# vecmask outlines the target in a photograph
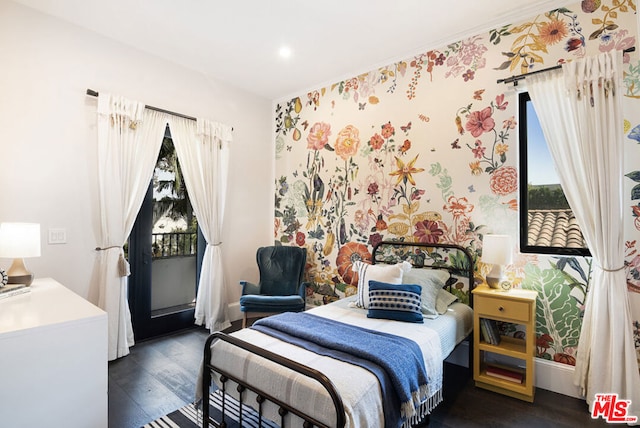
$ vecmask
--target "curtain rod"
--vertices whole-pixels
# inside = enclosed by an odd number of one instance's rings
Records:
[[[190,120],[196,121],[197,119],[194,117],[159,108],[147,105],[145,105],[145,108],[155,111],[165,113]],[[100,95],[97,91],[91,89],[87,89],[86,92],[87,95],[97,97]]]
[[[529,73],[519,75],[497,80],[497,83],[514,83],[514,87],[518,85],[518,81],[524,79],[528,76],[544,72],[546,72],[558,69],[562,67],[562,65],[558,65],[551,67],[533,71]],[[629,47],[631,48],[623,49],[623,53],[635,52],[635,47]]]

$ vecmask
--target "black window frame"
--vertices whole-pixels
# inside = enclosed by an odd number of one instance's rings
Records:
[[[519,228],[519,245],[521,253],[529,253],[546,255],[565,256],[586,256],[590,258],[591,254],[588,248],[580,248],[558,247],[529,245],[528,240],[528,214],[529,210],[528,205],[528,156],[527,117],[527,103],[532,101],[531,100],[528,92],[524,91],[518,94],[518,111],[519,119],[518,123],[519,135]]]

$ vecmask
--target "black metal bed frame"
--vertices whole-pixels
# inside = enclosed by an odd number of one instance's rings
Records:
[[[226,427],[225,412],[226,382],[230,380],[237,384],[237,390],[240,395],[240,422],[242,427],[243,392],[248,389],[257,395],[257,410],[261,424],[262,420],[262,405],[264,401],[269,401],[279,406],[278,412],[281,417],[280,426],[285,428],[285,416],[290,412],[304,419],[304,428],[315,426],[322,428],[330,427],[305,414],[278,399],[247,383],[233,375],[215,367],[211,363],[211,345],[214,340],[221,340],[281,365],[317,381],[326,389],[333,401],[336,412],[336,427],[340,428],[345,426],[345,415],[343,402],[333,383],[321,372],[292,360],[221,332],[217,332],[210,335],[205,342],[203,381],[203,427],[209,428],[204,422],[208,420],[210,424],[222,428]],[[222,421],[218,423],[210,418],[209,413],[208,391],[212,378],[211,374],[213,370],[221,375],[222,407]]]
[[[207,338],[204,348],[203,373],[201,386],[203,399],[202,406],[203,412],[202,427],[207,428],[211,425],[218,428],[228,427],[225,418],[225,404],[228,381],[235,383],[239,398],[239,423],[242,428],[243,408],[245,404],[256,409],[259,419],[259,425],[262,426],[263,414],[263,403],[267,401],[277,405],[280,418],[280,427],[285,428],[285,416],[290,413],[299,417],[304,421],[303,428],[331,428],[325,424],[263,391],[258,387],[243,381],[234,375],[216,367],[212,361],[212,351],[211,347],[214,341],[221,340],[313,379],[323,386],[333,401],[336,417],[335,424],[330,427],[341,428],[345,426],[346,420],[343,401],[335,386],[327,376],[317,370],[237,338],[221,332],[215,332]],[[460,246],[444,244],[431,244],[388,241],[383,241],[374,246],[372,257],[372,263],[392,263],[391,259],[386,261],[379,253],[381,247],[388,246],[397,249],[408,247],[420,248],[422,252],[428,249],[462,252],[467,260],[469,265],[467,269],[457,269],[444,263],[440,264],[426,264],[418,263],[415,267],[422,267],[447,270],[452,274],[464,274],[468,277],[469,295],[469,306],[473,307],[471,291],[474,287],[474,267],[473,258],[468,250]],[[221,422],[213,420],[210,415],[209,400],[209,391],[212,380],[212,372],[219,373],[222,394],[221,417]],[[256,404],[253,406],[244,402],[244,394],[247,390],[256,394]],[[469,342],[469,367],[472,367],[473,349],[473,341],[468,337],[463,340]],[[449,283],[445,285],[449,288],[453,285]]]

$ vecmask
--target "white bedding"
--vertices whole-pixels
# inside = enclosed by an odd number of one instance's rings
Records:
[[[309,311],[316,315],[374,330],[378,330],[411,339],[419,345],[422,350],[429,379],[429,395],[432,408],[440,402],[441,396],[443,361],[460,341],[472,330],[472,309],[462,303],[454,303],[445,314],[433,320],[425,319],[425,324],[417,324],[366,318],[367,310],[347,306],[355,298],[346,298],[328,305],[317,307]],[[378,379],[366,369],[314,353],[251,329],[243,329],[231,335],[321,371],[332,381],[343,399],[348,427],[382,427],[384,422]],[[212,360],[217,367],[234,374],[252,385],[262,387],[264,392],[292,405],[306,414],[312,415],[322,422],[330,426],[335,423],[335,413],[333,403],[322,386],[304,376],[223,342],[213,344]],[[275,421],[281,421],[274,405],[264,408],[265,416]],[[251,405],[255,404],[255,396],[245,394],[245,402]],[[286,426],[297,426],[292,419]],[[227,384],[227,389],[235,393],[235,387],[231,388]],[[215,382],[220,386],[218,378],[214,376]]]

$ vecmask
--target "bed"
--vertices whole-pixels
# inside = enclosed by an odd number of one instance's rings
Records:
[[[226,427],[224,397],[231,396],[243,406],[251,406],[259,416],[275,423],[281,427],[297,426],[310,427],[383,427],[386,413],[383,403],[388,403],[380,385],[384,383],[368,369],[333,357],[316,353],[253,328],[246,328],[229,335],[219,332],[214,333],[207,339],[204,349],[204,359],[197,397],[202,399],[203,426]],[[472,294],[474,269],[473,258],[467,250],[455,245],[390,242],[383,241],[374,247],[371,265],[399,266],[411,263],[411,275],[405,273],[403,281],[415,281],[416,275],[443,278],[449,295],[455,294],[459,299],[444,298],[446,306],[438,308],[439,313],[424,319],[424,323],[410,323],[378,317],[368,318],[369,310],[357,306],[362,295],[351,296],[300,314],[308,319],[315,319],[338,324],[330,324],[326,336],[340,337],[354,326],[398,336],[399,340],[410,340],[419,346],[428,378],[427,389],[414,413],[405,419],[403,426],[415,426],[423,422],[442,399],[443,362],[461,342],[466,341],[469,347],[469,368],[471,364]],[[221,421],[212,420],[209,410],[209,390],[213,382],[222,394]],[[366,273],[360,272],[361,277],[366,278]],[[433,292],[439,297],[445,293]]]

